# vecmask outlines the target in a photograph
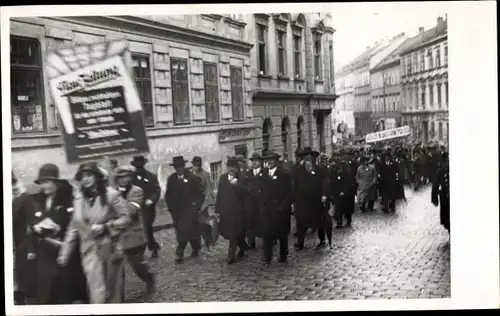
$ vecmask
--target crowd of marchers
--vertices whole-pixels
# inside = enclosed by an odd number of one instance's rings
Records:
[[[248,161],[244,156],[228,157],[226,162],[227,172],[220,176],[217,189],[212,183],[210,173],[203,169],[202,157],[194,157],[190,163],[182,156],[174,157],[171,165],[175,171],[168,177],[164,197],[168,210],[171,214],[176,235],[175,264],[182,264],[189,243],[192,257],[198,257],[204,245],[209,252],[220,236],[228,240],[227,263],[232,264],[245,259],[245,252],[260,248],[264,266],[272,263],[274,246],[278,245],[277,257],[280,264],[287,263],[292,224],[294,220],[293,246],[297,252],[305,248],[305,234],[311,229],[317,236],[316,250],[331,245],[333,229],[352,229],[353,214],[358,207],[363,212],[373,212],[380,199],[381,211],[389,214],[397,211],[398,201],[405,199],[404,185],[411,186],[415,190],[432,182],[431,203],[440,206],[441,224],[450,231],[448,152],[444,146],[403,142],[393,142],[382,146],[347,146],[335,149],[330,157],[308,147],[296,151],[294,163],[271,150],[253,153]],[[15,303],[22,304],[118,303],[125,301],[125,263],[145,284],[146,296],[155,292],[155,278],[144,258],[147,248],[156,259],[160,246],[153,234],[157,205],[162,191],[156,176],[146,169],[147,158],[137,155],[129,165],[119,165],[114,159],[108,172],[96,162],[81,163],[72,181],[60,178],[58,166],[51,164],[42,165],[34,184],[23,184],[12,172]]]

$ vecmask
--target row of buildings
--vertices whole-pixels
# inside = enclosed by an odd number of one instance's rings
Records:
[[[225,157],[234,154],[249,156],[252,152],[268,148],[291,157],[297,148],[311,146],[327,153],[331,151],[332,129],[331,113],[336,99],[333,47],[332,17],[327,13],[291,14],[286,13],[272,14],[252,14],[155,16],[17,17],[10,20],[10,37],[12,137],[11,141],[13,169],[18,175],[28,181],[34,178],[40,165],[51,161],[61,167],[62,176],[70,177],[77,167],[66,163],[57,113],[49,92],[47,75],[44,70],[45,56],[49,50],[120,39],[128,40],[131,53],[131,65],[143,107],[150,152],[148,156],[150,168],[158,174],[162,184],[170,171],[168,166],[173,156],[182,155],[189,159],[195,155],[201,156],[215,180],[222,171]],[[122,162],[127,163],[130,157],[121,157]]]
[[[361,55],[337,71],[336,76],[336,87],[339,97],[336,103],[336,110],[332,118],[335,124],[345,123],[349,127],[348,133],[355,136],[360,136],[376,131],[406,125],[411,127],[413,138],[425,141],[442,141],[447,142],[449,129],[448,118],[448,65],[447,20],[438,16],[436,26],[426,31],[421,26],[417,35],[410,37],[402,33],[392,38],[382,39],[366,49]]]

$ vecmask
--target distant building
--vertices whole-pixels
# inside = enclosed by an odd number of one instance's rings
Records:
[[[397,46],[390,54],[380,61],[370,70],[371,84],[371,104],[372,120],[376,130],[382,130],[389,129],[401,126],[400,75],[401,70],[399,52],[406,48],[411,41],[403,34],[400,41],[396,42]]]
[[[406,48],[400,52],[401,62],[401,90],[402,122],[411,126],[413,137],[423,141],[438,140],[447,142],[449,138],[448,111],[449,107],[448,90],[448,55],[447,32],[447,20],[441,17],[437,17],[437,26],[427,31],[419,27],[419,34],[412,38]]]
[[[354,81],[354,74],[347,69],[343,68],[336,75],[336,80],[335,87],[337,96],[338,94],[338,99],[336,100],[334,113],[332,115],[332,126],[334,129],[334,134],[338,134],[337,130],[340,124],[344,123],[349,127],[345,136],[348,137],[355,134],[354,105],[354,89],[353,85]]]

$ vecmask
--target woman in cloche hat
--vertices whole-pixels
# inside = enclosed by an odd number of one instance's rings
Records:
[[[40,186],[40,192],[33,195],[36,204],[28,215],[28,223],[30,223],[30,235],[20,247],[19,255],[24,256],[23,246],[27,246],[26,260],[34,260],[32,264],[27,263],[31,268],[20,275],[21,284],[26,285],[36,283],[33,291],[35,304],[69,304],[75,301],[86,301],[86,289],[85,278],[77,254],[72,254],[69,258],[69,264],[63,269],[59,268],[57,262],[57,253],[67,230],[73,213],[73,188],[69,182],[60,178],[58,166],[48,163],[40,168],[37,179],[33,182]],[[30,278],[26,283],[22,280]],[[35,247],[30,247],[34,242]],[[19,258],[20,262],[25,258]]]
[[[91,304],[114,303],[123,302],[124,295],[123,291],[122,280],[119,276],[123,271],[123,254],[117,245],[120,235],[127,229],[131,222],[132,210],[116,189],[106,186],[103,174],[96,162],[88,162],[81,164],[74,178],[81,183],[81,195],[75,198],[73,218],[60,251],[58,261],[61,266],[67,266],[70,255],[76,250],[76,241],[80,240],[79,250],[82,258],[82,264],[88,283],[88,287]]]

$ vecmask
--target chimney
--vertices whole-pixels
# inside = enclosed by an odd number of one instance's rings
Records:
[[[438,17],[437,20],[437,25],[439,25],[443,23],[443,17]]]
[[[419,30],[419,34],[423,33],[424,31],[424,27],[419,27],[418,32]]]

